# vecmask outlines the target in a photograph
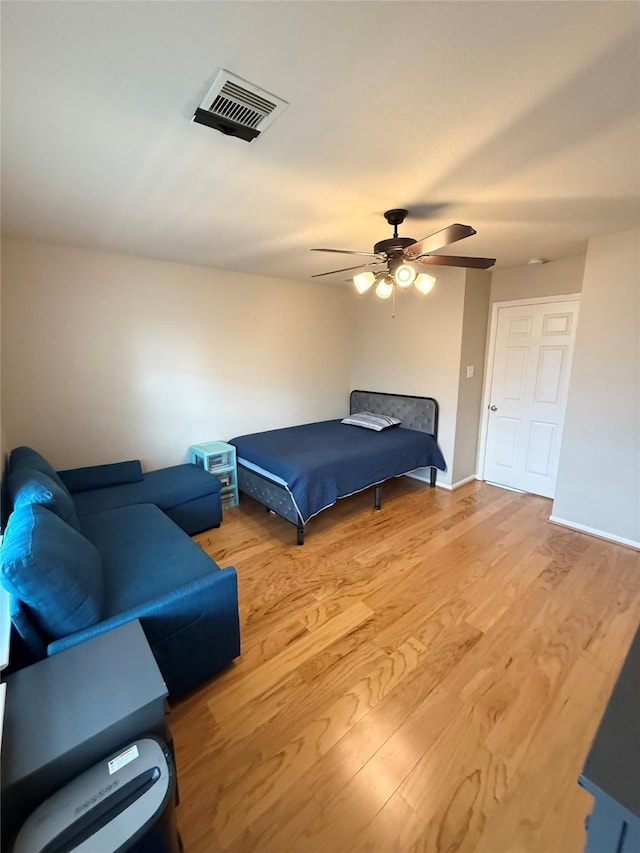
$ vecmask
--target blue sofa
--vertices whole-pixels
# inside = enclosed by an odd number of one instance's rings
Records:
[[[220,482],[194,465],[180,465],[143,474],[139,461],[56,472],[46,459],[30,448],[20,447],[10,453],[6,478],[7,495],[12,506],[0,552],[0,582],[11,594],[11,618],[15,630],[34,661],[60,651],[135,618],[140,621],[173,699],[186,693],[234,659],[240,652],[236,569],[219,567],[188,535],[221,524]]]

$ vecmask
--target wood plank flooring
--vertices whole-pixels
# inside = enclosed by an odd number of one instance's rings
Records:
[[[304,547],[295,546],[295,528],[245,497],[240,507],[226,512],[222,527],[195,538],[222,565],[234,565],[238,571],[243,653],[236,663],[172,708],[172,717],[181,799],[177,814],[186,853],[335,851],[474,851],[488,853],[578,853],[584,845],[584,820],[593,800],[576,784],[578,775],[640,617],[640,553],[549,524],[550,501],[474,482],[451,494],[402,477],[383,487],[383,511],[374,513],[372,491],[342,501],[310,522]]]

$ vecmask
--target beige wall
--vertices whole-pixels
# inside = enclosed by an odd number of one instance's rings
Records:
[[[338,288],[240,274],[20,240],[4,240],[2,262],[2,382],[5,449],[22,443],[36,447],[59,468],[140,457],[147,469],[185,461],[189,445],[243,433],[342,415],[348,408],[349,377],[348,326],[349,296]]]
[[[497,302],[577,293],[581,292],[585,261],[584,254],[555,260],[541,265],[527,265],[501,270],[497,270],[492,273],[492,278],[490,299],[491,303]]]
[[[435,397],[440,407],[439,443],[448,465],[447,473],[438,472],[438,481],[451,485],[455,442],[457,402],[465,290],[465,270],[438,268],[436,285],[429,295],[423,296],[413,288],[398,292],[395,319],[393,315],[391,300],[380,300],[371,291],[361,296],[351,291],[351,384],[353,388]]]
[[[491,273],[480,270],[467,270],[464,301],[461,349],[458,382],[458,398],[452,478],[453,485],[476,475],[477,450],[481,415],[481,407],[491,279]],[[471,379],[467,377],[467,366],[472,366],[475,374]]]
[[[189,444],[345,414],[351,387],[436,397],[440,405],[440,444],[450,469],[438,479],[450,485],[455,471],[467,477],[474,472],[479,390],[482,383],[482,351],[486,318],[487,281],[465,288],[467,270],[438,270],[436,287],[426,298],[412,289],[398,294],[394,319],[391,301],[381,301],[370,292],[361,298],[350,289],[272,279],[10,238],[3,244],[3,330],[2,351],[6,449],[23,443],[37,447],[59,468],[140,457],[147,469],[184,461]],[[473,380],[461,380],[461,355],[478,370]]]
[[[639,347],[640,305],[640,231],[630,231],[591,240],[587,252],[580,314],[552,519],[640,545],[640,351]]]
[[[20,240],[4,240],[2,257],[1,376],[3,402],[0,427],[4,450],[23,442],[39,448],[58,468],[141,456],[147,469],[185,460],[189,444],[246,432],[343,415],[351,387],[433,396],[440,402],[440,443],[450,468],[438,480],[448,486],[474,474],[488,302],[581,291],[584,258],[569,258],[546,265],[494,272],[490,292],[486,273],[451,269],[438,270],[436,288],[425,298],[412,289],[398,295],[394,319],[391,302],[333,287],[252,276]],[[587,254],[581,315],[553,518],[633,542],[640,540],[638,376],[638,233],[631,232],[592,240]],[[475,366],[474,380],[466,380],[466,365]]]

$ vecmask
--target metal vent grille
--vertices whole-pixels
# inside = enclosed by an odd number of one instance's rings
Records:
[[[212,86],[194,116],[194,121],[207,125],[228,135],[238,136],[249,141],[259,135],[288,106],[287,102],[223,69],[218,73]]]
[[[228,80],[209,108],[211,112],[227,118],[249,127],[256,128],[262,119],[271,114],[278,105]]]

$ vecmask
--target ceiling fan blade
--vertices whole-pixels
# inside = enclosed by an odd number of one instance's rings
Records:
[[[376,257],[379,255],[377,253],[367,252],[354,251],[350,250],[343,250],[327,248],[313,248],[309,250],[312,251],[338,253],[339,253],[368,256],[371,257]]]
[[[486,258],[456,256],[438,255],[428,255],[420,258],[415,261],[422,265],[438,265],[460,267],[482,269],[487,269],[495,265],[496,259]]]
[[[318,274],[313,275],[310,277],[319,277],[333,274],[352,270],[361,269],[367,267],[380,265],[384,263],[383,261],[377,261],[379,262],[365,263],[352,267],[334,270]]]
[[[411,256],[414,260],[419,258],[423,255],[427,255],[445,246],[457,241],[473,235],[477,233],[475,229],[468,225],[456,223],[449,226],[411,245],[407,250],[407,257]]]

